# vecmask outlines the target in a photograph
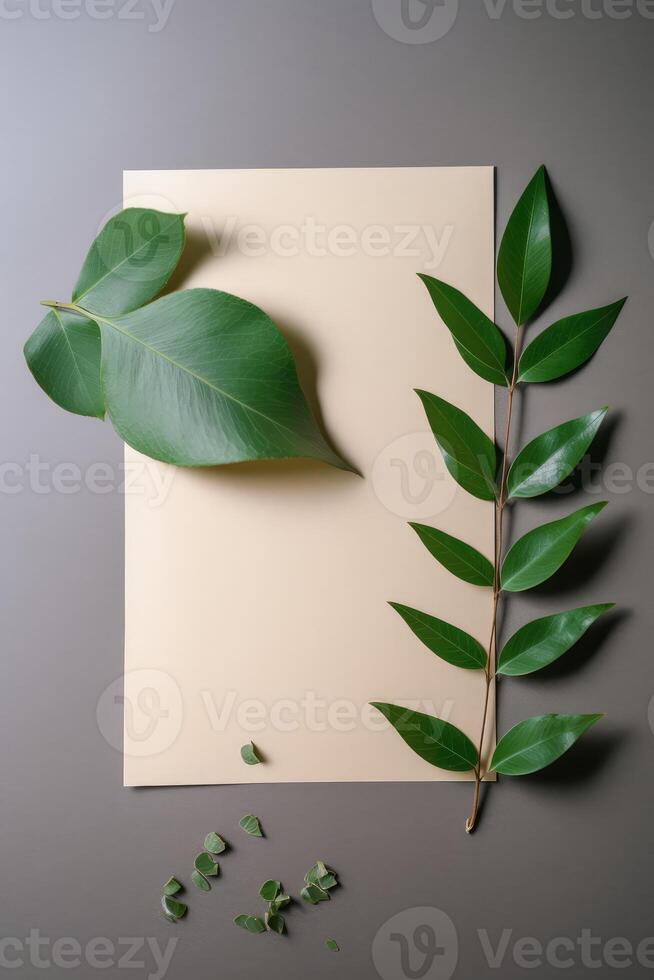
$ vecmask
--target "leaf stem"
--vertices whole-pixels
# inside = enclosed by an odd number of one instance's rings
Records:
[[[495,501],[495,536],[492,622],[485,671],[485,691],[481,730],[478,746],[478,760],[476,768],[472,809],[464,827],[469,835],[475,828],[478,812],[481,784],[487,774],[483,756],[484,744],[489,711],[490,693],[495,673],[494,669],[499,599],[502,592],[500,576],[503,546],[503,517],[506,501],[509,452],[514,395],[517,384],[517,372],[523,329],[517,326],[513,355],[513,369],[508,391],[502,465],[498,496]]]

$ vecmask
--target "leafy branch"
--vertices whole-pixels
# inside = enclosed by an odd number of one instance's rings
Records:
[[[181,256],[185,240],[184,215],[130,207],[111,218],[94,241],[85,260],[70,301],[43,300],[49,311],[25,344],[24,354],[33,376],[49,397],[67,411],[101,419],[108,415],[122,440],[149,457],[181,466],[208,466],[260,459],[313,457],[343,469],[351,469],[329,446],[312,415],[298,381],[293,356],[281,332],[261,309],[238,297],[213,289],[199,288],[173,292],[151,301],[167,284]]]
[[[448,471],[458,484],[478,499],[494,502],[495,542],[492,562],[469,544],[430,526],[410,524],[432,556],[454,575],[473,586],[492,589],[491,633],[486,646],[461,628],[428,614],[397,603],[390,603],[426,648],[455,667],[483,671],[485,681],[479,737],[476,743],[449,722],[395,705],[374,703],[408,745],[427,762],[445,770],[472,773],[474,781],[473,805],[465,827],[469,834],[476,826],[482,781],[491,773],[516,776],[540,771],[565,753],[601,714],[551,714],[525,719],[500,738],[489,761],[484,756],[492,683],[497,676],[522,676],[546,667],[571,648],[612,603],[606,603],[569,610],[526,623],[504,645],[496,658],[500,607],[507,594],[533,589],[554,575],[570,555],[591,521],[605,508],[606,501],[585,506],[567,516],[532,529],[505,551],[504,515],[515,501],[547,494],[565,480],[582,460],[606,415],[607,407],[561,424],[530,441],[510,463],[514,397],[519,385],[557,380],[580,367],[595,353],[613,326],[626,300],[564,318],[546,328],[522,351],[525,326],[540,310],[551,278],[552,246],[546,173],[542,166],[528,185],[510,217],[498,253],[497,280],[516,329],[510,360],[504,335],[488,317],[454,287],[425,274],[420,277],[464,361],[480,378],[506,389],[506,421],[500,463],[497,446],[465,412],[430,392],[417,391]]]

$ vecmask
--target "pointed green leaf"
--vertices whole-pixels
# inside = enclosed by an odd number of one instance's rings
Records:
[[[274,880],[267,880],[261,885],[259,893],[264,900],[268,902],[273,902],[277,897],[281,889],[281,882]]]
[[[96,316],[102,332],[102,378],[107,411],[119,435],[132,447],[153,458],[182,466],[207,466],[257,459],[311,457],[348,469],[327,444],[317,426],[298,383],[294,361],[285,339],[264,312],[240,298],[211,289],[200,288],[173,293],[125,316]]]
[[[523,676],[542,669],[556,660],[576,643],[599,617],[613,607],[614,603],[606,603],[587,606],[566,611],[535,620],[520,628],[506,643],[499,656],[497,673],[509,676]]]
[[[266,927],[263,921],[258,916],[248,915],[240,915],[234,918],[234,923],[239,927],[253,934],[260,934],[266,931]]]
[[[204,846],[205,850],[212,854],[220,854],[224,852],[226,848],[226,843],[217,833],[211,832],[205,837]]]
[[[187,906],[183,903],[170,896],[163,895],[161,901],[162,908],[165,916],[171,920],[175,920],[184,917],[187,911]]]
[[[523,591],[537,586],[552,576],[568,558],[587,526],[608,503],[604,501],[580,509],[566,517],[541,526],[527,533],[514,544],[504,559],[501,574],[502,589],[512,592]]]
[[[283,916],[275,912],[268,911],[265,915],[265,923],[269,930],[281,935],[285,929],[285,920]]]
[[[199,889],[206,892],[211,891],[211,886],[205,875],[196,869],[191,873],[191,879],[194,885]]]
[[[487,653],[480,643],[466,632],[448,623],[426,613],[398,603],[390,602],[391,607],[396,610],[417,637],[432,652],[454,666],[466,669],[484,669],[487,661]]]
[[[491,383],[506,387],[508,383],[506,368],[506,345],[503,337],[497,326],[461,292],[455,288],[429,275],[420,274],[419,277],[426,286],[439,315],[451,333],[456,346],[466,363],[480,376]]]
[[[91,246],[73,293],[72,301],[90,311],[110,315],[126,313],[144,305],[163,288],[178,263],[184,244],[184,215],[141,208],[128,208],[113,216],[105,225]]]
[[[239,822],[239,826],[249,835],[257,837],[263,837],[263,833],[261,827],[259,819],[253,815],[245,815]]]
[[[331,951],[336,952],[340,951],[340,948],[337,942],[332,938],[327,938],[325,941],[325,945],[327,949]]]
[[[166,883],[163,888],[163,894],[166,896],[172,896],[176,894],[182,890],[182,886],[180,882],[175,878],[171,877]]]
[[[383,714],[413,751],[430,764],[448,771],[463,772],[475,769],[478,759],[477,751],[471,740],[461,731],[449,723],[431,716],[392,704],[375,702],[371,704]]]
[[[194,867],[202,874],[206,877],[215,876],[219,873],[219,867],[217,863],[211,855],[205,852],[202,852],[196,856],[194,863]]]
[[[508,497],[527,498],[546,493],[561,483],[577,466],[588,449],[608,411],[607,407],[564,423],[539,436],[528,444],[517,456],[509,471],[507,481]]]
[[[315,905],[330,900],[329,893],[315,884],[307,884],[301,891],[301,897],[310,904]]]
[[[520,358],[518,378],[519,382],[545,382],[562,377],[585,363],[597,350],[612,328],[626,301],[624,298],[608,306],[563,318],[541,332],[527,347]]]
[[[464,581],[477,586],[492,586],[494,578],[493,565],[487,558],[471,546],[444,532],[432,527],[416,523],[409,523],[431,554],[450,572]]]
[[[80,415],[100,418],[104,418],[104,403],[100,373],[101,351],[100,332],[96,323],[71,312],[56,309],[52,309],[39,324],[24,346],[24,355],[30,370],[38,384],[55,403],[66,410]]]
[[[466,413],[438,396],[422,390],[415,390],[422,402],[430,425],[443,456],[446,467],[455,480],[472,495],[480,499],[491,500],[495,498],[496,451],[494,443]]]
[[[256,765],[262,762],[253,743],[249,742],[242,746],[240,750],[240,753],[243,760],[247,765]]]
[[[552,261],[549,209],[546,183],[545,168],[541,167],[532,179],[517,204],[508,222],[499,250],[497,269],[498,283],[507,306],[516,324],[521,325],[533,316],[543,300],[550,280]]]
[[[538,771],[546,767],[563,755],[579,738],[586,730],[604,715],[599,714],[573,715],[550,714],[542,716],[529,718],[515,726],[498,742],[491,761],[490,769],[504,775],[524,775]]]

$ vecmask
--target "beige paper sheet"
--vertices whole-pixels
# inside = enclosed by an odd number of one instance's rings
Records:
[[[364,479],[309,461],[250,464],[204,471],[181,470],[148,461],[127,447],[125,711],[124,776],[126,785],[312,781],[469,779],[435,769],[418,758],[368,704],[372,699],[405,704],[445,717],[477,741],[484,685],[482,674],[453,668],[428,652],[386,602],[393,599],[449,620],[486,642],[490,629],[490,594],[455,579],[432,559],[406,521],[431,523],[493,554],[492,507],[459,490],[444,468],[413,388],[432,390],[466,410],[491,435],[493,430],[493,387],[475,376],[462,361],[415,273],[428,272],[461,288],[489,315],[493,314],[494,216],[492,167],[126,172],[124,203],[187,212],[188,245],[172,287],[210,286],[236,293],[263,307],[285,333],[297,358],[301,380],[336,448],[358,467]],[[262,750],[265,765],[245,766],[238,750],[250,739]]]

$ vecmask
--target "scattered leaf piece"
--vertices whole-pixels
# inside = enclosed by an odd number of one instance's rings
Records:
[[[301,890],[301,897],[310,904],[315,905],[330,899],[329,893],[325,891],[316,884],[308,884]]]
[[[164,896],[172,896],[176,894],[182,890],[182,886],[180,882],[175,878],[171,877],[166,883],[163,888],[163,892]]]
[[[241,747],[240,753],[243,760],[247,765],[255,765],[259,764],[263,761],[259,756],[256,748],[252,742],[249,742]]]
[[[274,900],[270,902],[270,912],[275,913],[280,909],[287,906],[291,900],[290,896],[285,894],[277,896]]]
[[[263,899],[268,902],[273,902],[279,894],[281,890],[281,882],[274,880],[268,880],[263,883],[260,889],[260,894]]]
[[[259,819],[253,815],[245,815],[239,822],[239,826],[247,833],[252,836],[259,837],[263,837],[263,833],[261,827]]]
[[[341,950],[337,942],[332,938],[327,938],[325,941],[325,946],[331,951],[337,952]]]
[[[327,873],[329,874],[324,875],[319,878],[317,883],[323,890],[327,891],[335,887],[338,883],[336,876],[332,873]]]
[[[211,886],[209,882],[205,876],[198,870],[194,870],[191,875],[191,879],[194,885],[199,889],[206,892],[211,890]]]
[[[211,854],[220,854],[224,852],[226,848],[226,843],[216,832],[211,832],[205,837],[204,846],[205,850]]]
[[[268,911],[270,912],[266,912],[265,921],[268,929],[281,935],[285,929],[285,920],[283,916],[275,912]]]
[[[239,927],[253,934],[259,934],[266,931],[266,927],[263,921],[259,917],[251,915],[239,915],[234,919],[234,923]]]
[[[196,856],[194,863],[194,868],[206,877],[216,876],[220,868],[211,855],[205,852],[202,852]]]
[[[161,900],[162,907],[164,914],[169,921],[174,921],[183,917],[187,911],[187,906],[183,903],[175,899],[170,896],[164,895]]]

